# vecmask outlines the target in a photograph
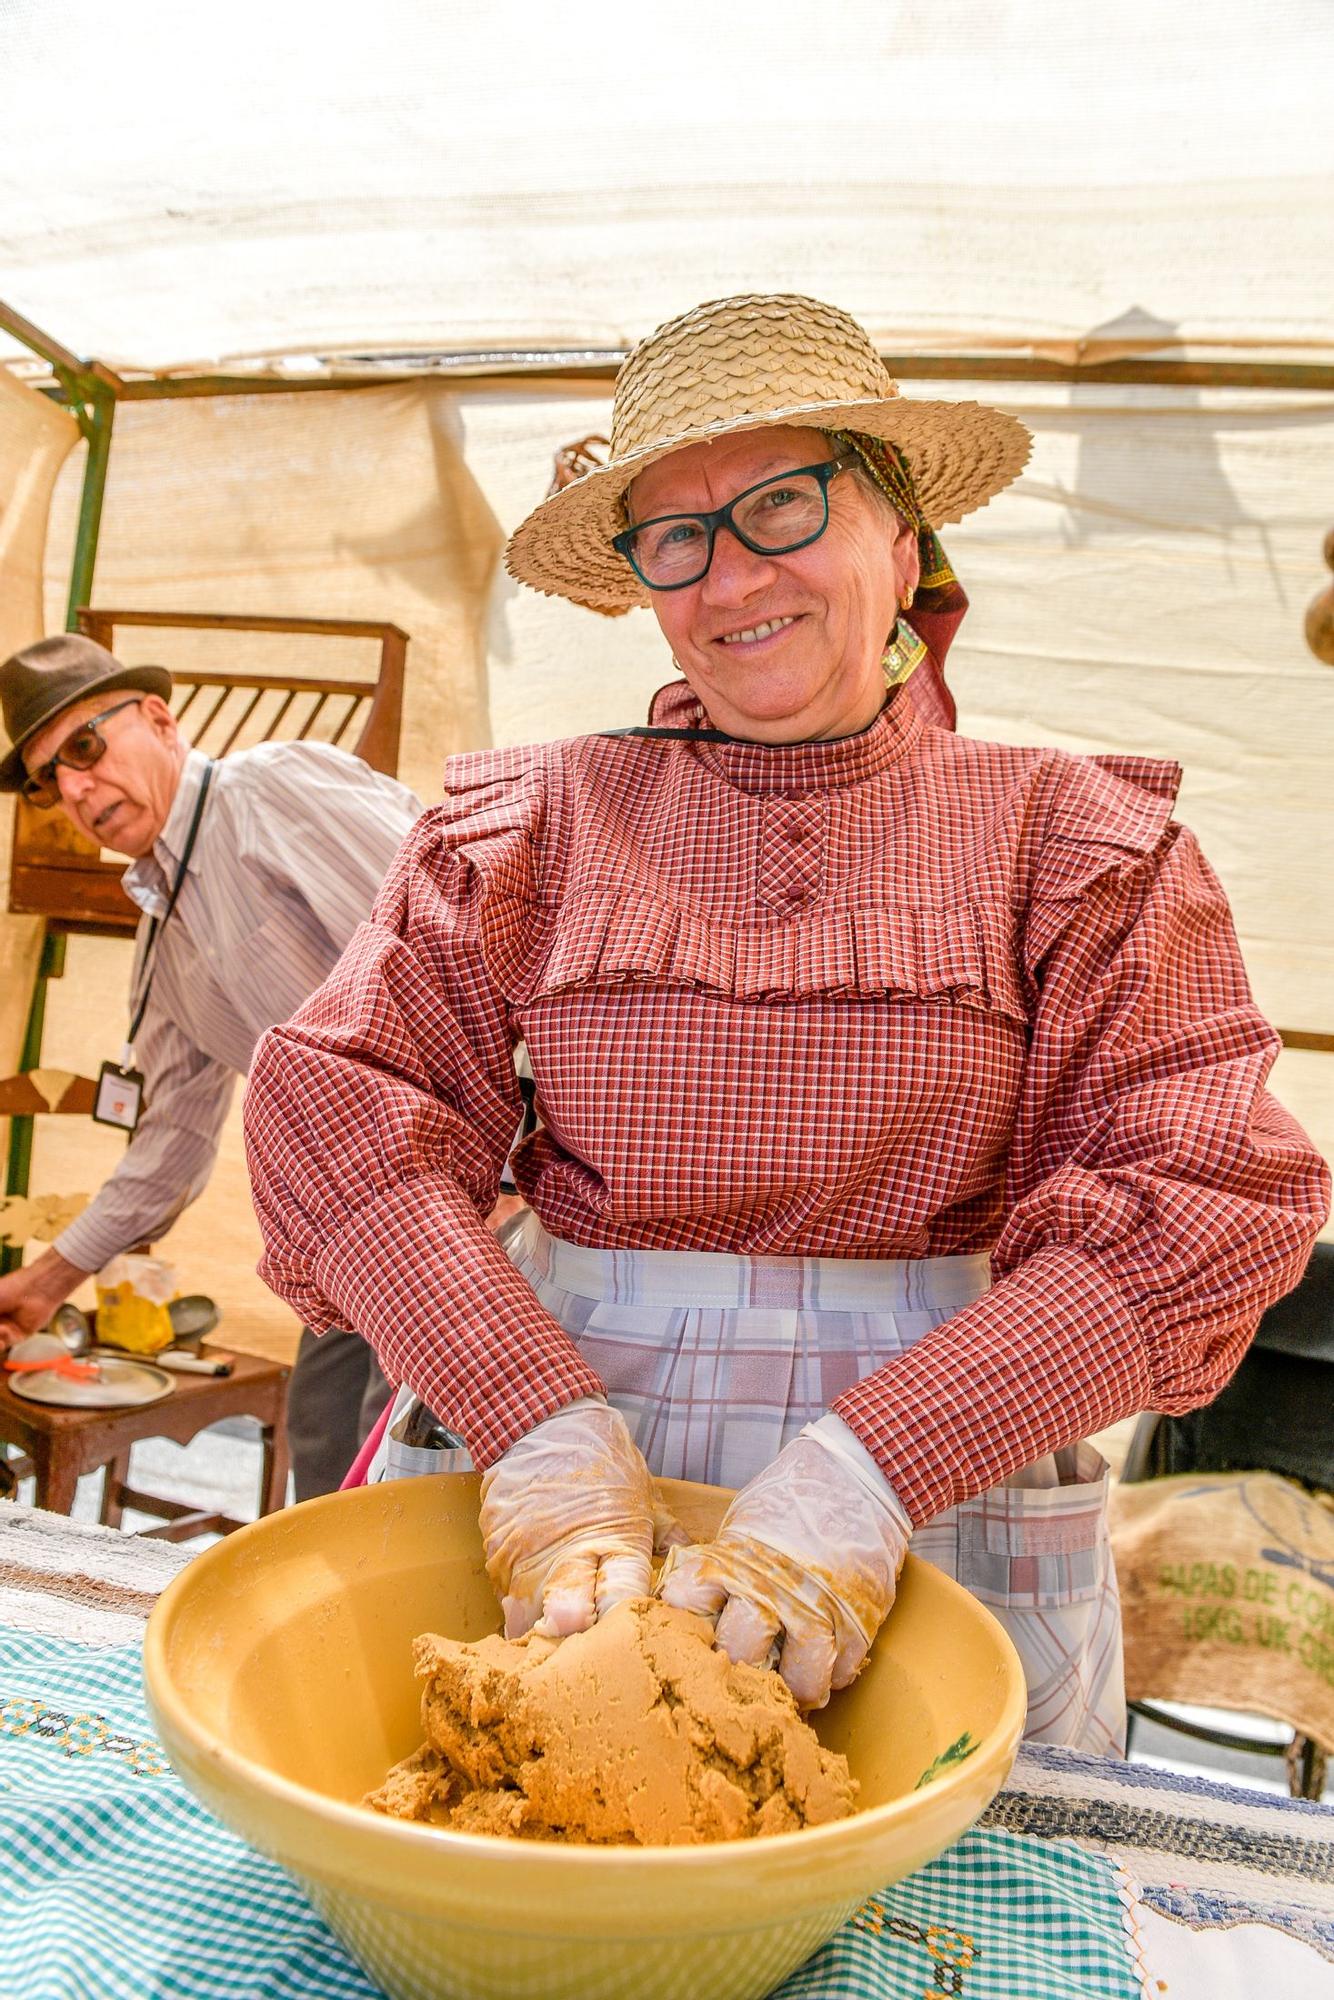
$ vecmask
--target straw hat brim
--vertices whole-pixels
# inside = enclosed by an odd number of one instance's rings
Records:
[[[1031,435],[1016,418],[979,403],[895,398],[835,403],[810,403],[708,423],[625,453],[553,494],[532,511],[511,536],[505,552],[506,570],[520,582],[599,611],[621,610],[652,601],[626,559],[611,547],[611,539],[625,524],[620,500],[633,479],[650,464],[689,445],[738,432],[788,426],[857,431],[895,443],[907,456],[925,520],[936,528],[962,519],[1012,482],[1024,467],[1031,449]]]

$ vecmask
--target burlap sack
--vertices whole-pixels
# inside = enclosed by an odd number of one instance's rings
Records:
[[[1334,1497],[1309,1493],[1291,1481],[1266,1473],[1175,1476],[1115,1488],[1111,1500],[1112,1537],[1123,1608],[1127,1699],[1172,1700],[1270,1716],[1334,1750]]]

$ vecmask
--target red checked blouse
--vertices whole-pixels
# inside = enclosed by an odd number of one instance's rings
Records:
[[[354,1326],[487,1465],[530,1425],[601,1384],[483,1227],[520,1112],[510,1052],[526,1040],[543,1124],[516,1160],[517,1182],[551,1234],[582,1245],[896,1259],[991,1251],[993,1289],[838,1399],[834,1407],[880,1461],[916,1523],[1040,1457],[1139,1409],[1184,1410],[1211,1399],[1235,1367],[1263,1307],[1295,1284],[1328,1203],[1327,1174],[1307,1138],[1263,1088],[1278,1042],[1252,1002],[1224,895],[1191,834],[1169,819],[1179,773],[1162,762],[983,744],[932,726],[900,694],[868,731],[836,742],[782,746],[598,737],[450,760],[445,803],[423,817],[398,854],[372,918],[294,1021],[264,1037],[252,1068],[246,1123],[267,1280],[313,1327]],[[655,723],[699,727],[707,720],[682,682],[658,696]]]

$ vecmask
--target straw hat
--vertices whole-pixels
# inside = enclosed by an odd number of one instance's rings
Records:
[[[516,579],[601,611],[648,603],[651,596],[610,541],[627,523],[622,496],[635,476],[658,458],[703,439],[774,425],[857,431],[896,443],[909,461],[925,519],[933,528],[960,519],[1013,481],[1029,457],[1030,434],[1016,419],[978,403],[903,399],[863,329],[848,314],[806,296],[746,295],[705,303],[662,326],[632,350],[617,376],[609,461],[546,498],[515,531],[506,548],[506,567]]]

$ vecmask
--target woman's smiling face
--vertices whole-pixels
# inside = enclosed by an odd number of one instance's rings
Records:
[[[829,481],[829,524],[818,540],[784,555],[755,555],[724,528],[716,536],[711,567],[699,583],[652,595],[652,607],[679,666],[718,729],[742,739],[775,743],[845,736],[869,725],[885,701],[881,657],[897,616],[898,599],[918,581],[916,540],[851,471]],[[626,500],[632,523],[670,514],[712,511],[759,482],[835,456],[822,432],[802,427],[772,427],[688,446],[652,464],[634,481]]]

